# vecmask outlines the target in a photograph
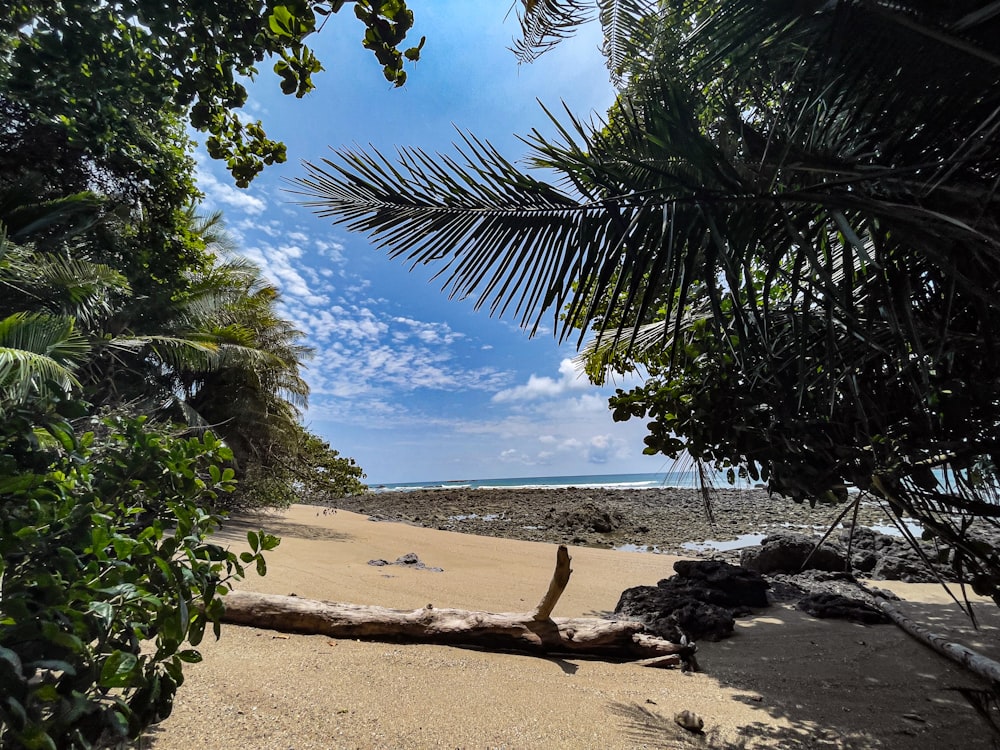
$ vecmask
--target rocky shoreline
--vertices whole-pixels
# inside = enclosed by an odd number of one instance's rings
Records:
[[[671,639],[682,632],[696,638],[722,639],[732,632],[733,618],[749,612],[750,603],[730,596],[729,589],[748,590],[747,577],[755,578],[762,590],[757,604],[786,602],[819,617],[831,617],[869,623],[888,621],[876,606],[876,596],[895,598],[890,593],[861,585],[849,571],[868,579],[931,582],[939,580],[924,560],[933,560],[943,580],[952,579],[948,558],[930,543],[921,543],[921,553],[903,539],[889,515],[875,502],[862,501],[855,520],[853,511],[842,517],[845,505],[801,505],[759,490],[715,490],[710,497],[711,518],[700,491],[674,488],[631,490],[581,488],[483,489],[447,489],[376,493],[337,500],[337,507],[367,515],[374,521],[399,522],[441,530],[521,540],[667,554],[701,559],[656,584],[624,592],[615,612],[646,621],[653,631]],[[822,548],[812,548],[834,526]],[[910,529],[919,535],[919,528],[910,522]],[[859,527],[851,534],[854,519]]]
[[[764,490],[716,490],[711,497],[712,520],[707,515],[704,497],[698,490],[667,488],[628,490],[581,488],[481,489],[447,489],[376,493],[338,499],[332,505],[380,520],[402,522],[440,530],[531,541],[613,548],[700,557],[738,558],[738,548],[759,542],[763,537],[781,530],[808,534],[823,533],[837,518],[844,506],[798,504],[782,498],[770,497]],[[889,526],[892,522],[885,512],[874,503],[861,503],[858,520],[859,526]]]

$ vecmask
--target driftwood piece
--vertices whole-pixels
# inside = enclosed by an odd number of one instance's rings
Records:
[[[547,591],[532,614],[533,620],[542,621],[549,619],[556,604],[568,584],[571,573],[570,560],[567,547],[559,544],[557,551],[557,564]]]
[[[435,608],[431,605],[412,611],[365,605],[319,601],[296,597],[233,591],[225,596],[223,622],[288,632],[324,635],[343,638],[451,645],[539,654],[568,654],[641,661],[646,667],[688,665],[696,649],[695,644],[676,644],[644,633],[644,625],[640,622],[594,618],[553,618],[549,616],[569,580],[571,559],[565,546],[560,546],[557,555],[557,565],[547,592],[533,613],[503,613]]]
[[[944,636],[933,632],[903,615],[898,608],[887,600],[879,598],[877,604],[901,629],[932,649],[994,685],[1000,685],[1000,662],[988,658],[960,644],[950,641]]]

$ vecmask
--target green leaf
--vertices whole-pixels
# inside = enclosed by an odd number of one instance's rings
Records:
[[[6,671],[9,676],[7,679],[14,678],[19,680],[22,672],[22,664],[20,658],[16,652],[0,645],[0,674]]]
[[[117,687],[130,687],[137,678],[136,670],[138,663],[137,657],[133,654],[119,650],[115,650],[111,653],[102,666],[100,681],[101,686],[110,688]]]
[[[274,8],[271,14],[268,18],[269,29],[278,36],[290,37],[294,36],[291,29],[294,23],[294,18],[292,14],[286,6],[280,5]]]

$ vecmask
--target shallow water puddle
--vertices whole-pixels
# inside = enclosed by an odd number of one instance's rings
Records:
[[[870,527],[875,532],[891,536],[902,537],[903,535],[896,525],[892,524],[871,524]],[[904,525],[912,535],[919,538],[923,532],[923,528],[918,522],[909,520],[903,520]]]
[[[461,514],[450,516],[449,515],[448,520],[453,521],[476,520],[476,519],[489,522],[497,520],[501,518],[502,514],[492,513],[481,515],[481,516],[472,512],[471,514]]]
[[[661,553],[660,548],[654,545],[624,544],[613,547],[614,551],[633,552],[655,553],[657,554]]]
[[[767,534],[757,533],[739,534],[735,539],[719,541],[711,539],[700,542],[686,542],[681,545],[683,549],[700,552],[711,551],[730,551],[760,544]]]

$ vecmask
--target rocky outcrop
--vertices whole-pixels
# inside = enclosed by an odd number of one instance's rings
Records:
[[[763,574],[782,573],[795,573],[805,569],[829,571],[838,571],[846,569],[846,559],[843,550],[828,544],[816,548],[817,539],[809,536],[785,532],[778,532],[763,539],[760,546],[746,548],[741,551],[740,562],[743,567]]]
[[[620,511],[606,506],[600,506],[593,502],[584,502],[568,510],[559,512],[547,519],[553,526],[572,532],[595,532],[605,534],[613,532],[622,526],[625,517]]]
[[[868,625],[877,624],[887,624],[891,622],[890,618],[883,612],[871,604],[861,599],[834,593],[821,593],[808,594],[796,603],[797,608],[817,618],[832,619],[841,619]]]
[[[850,570],[862,577],[878,580],[899,580],[909,582],[933,582],[938,580],[935,571],[945,580],[951,580],[955,574],[950,565],[948,551],[937,547],[931,542],[921,542],[919,551],[905,538],[878,533],[867,527],[858,527],[852,532],[851,528],[842,529],[833,542],[828,541],[816,549],[820,537],[784,532],[775,533],[765,538],[760,545],[743,549],[740,555],[741,566],[767,575],[792,574],[810,570],[832,572]],[[846,561],[850,549],[850,566]]]
[[[935,571],[947,581],[955,577],[949,561],[950,557],[946,549],[940,549],[930,542],[919,542],[920,553],[905,538],[878,533],[866,527],[849,528],[840,531],[840,542],[846,546],[851,538],[852,566],[860,575],[877,580],[899,580],[909,582],[933,582],[938,580]],[[929,568],[924,558],[934,566]]]
[[[683,560],[675,563],[674,568],[676,575],[658,582],[656,586],[634,587],[623,592],[614,612],[620,617],[642,622],[656,635],[678,642],[684,637],[693,640],[720,640],[732,634],[736,616],[749,614],[752,608],[768,606],[766,591],[769,584],[758,574],[720,561],[706,560],[697,561]]]

